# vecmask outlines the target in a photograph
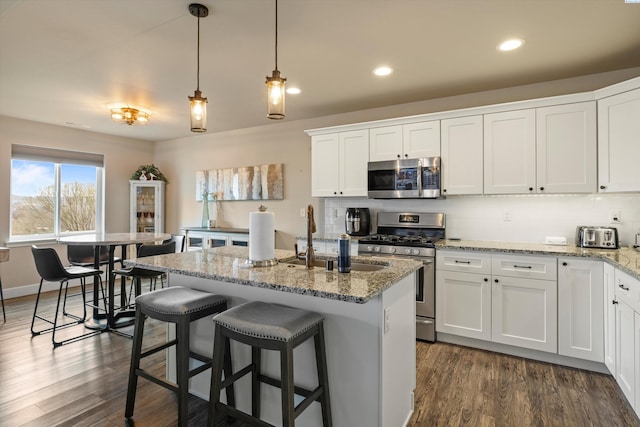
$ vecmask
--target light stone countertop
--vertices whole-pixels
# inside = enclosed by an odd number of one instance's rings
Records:
[[[276,266],[247,268],[243,266],[248,258],[249,250],[245,247],[220,247],[203,251],[195,251],[141,258],[136,260],[125,260],[125,264],[165,272],[227,282],[231,285],[252,286],[355,303],[365,303],[405,277],[422,267],[422,262],[408,259],[375,258],[354,256],[351,261],[372,264],[388,264],[387,268],[377,271],[351,271],[351,273],[338,273],[335,261],[333,271],[327,271],[323,268],[318,267],[308,271],[304,265],[291,265],[281,261],[294,258],[294,252],[286,250],[275,250],[275,255],[279,262]],[[316,256],[322,260],[326,257]]]
[[[617,249],[590,249],[578,247],[575,245],[547,245],[540,243],[514,242],[484,241],[462,240],[449,240],[445,239],[436,243],[436,249],[449,249],[466,251],[491,252],[496,252],[518,254],[577,257],[601,259],[640,280],[640,252],[633,248],[625,247]]]
[[[338,239],[342,233],[314,233],[313,236],[313,240],[337,243]],[[361,239],[366,236],[350,236],[352,241],[357,241]],[[297,236],[297,240],[306,240],[308,236]]]

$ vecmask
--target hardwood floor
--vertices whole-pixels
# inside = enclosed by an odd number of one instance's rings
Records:
[[[431,344],[419,342],[417,346],[417,383],[415,412],[409,426],[640,426],[640,422],[610,376],[442,343]],[[53,349],[50,335],[31,337],[29,328],[35,297],[26,297],[6,301],[7,323],[0,325],[0,427],[32,426],[124,426],[123,418],[131,343],[130,339],[114,334],[106,333]],[[176,400],[172,392],[140,379],[135,410],[135,426],[175,426],[177,418]],[[190,426],[206,426],[206,402],[193,397],[190,408]],[[164,324],[149,319],[144,343],[158,342],[164,338]],[[165,372],[164,358],[162,352],[146,363],[159,373]],[[51,307],[55,304],[55,294],[47,294],[41,303]],[[73,332],[81,332],[82,326],[70,328]]]

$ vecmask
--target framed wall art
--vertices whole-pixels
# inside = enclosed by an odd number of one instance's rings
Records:
[[[205,193],[209,200],[284,200],[283,189],[283,164],[269,164],[253,166],[196,171],[196,201],[202,201]]]

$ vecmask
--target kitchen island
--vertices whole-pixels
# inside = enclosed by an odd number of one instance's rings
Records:
[[[291,251],[276,250],[277,265],[270,267],[247,268],[245,262],[248,256],[248,248],[223,247],[212,249],[144,258],[126,263],[168,273],[169,286],[183,286],[227,296],[231,307],[249,299],[287,305],[322,313],[325,318],[325,334],[333,424],[339,426],[401,426],[407,423],[413,412],[413,394],[415,387],[415,273],[423,264],[412,260],[359,258],[354,256],[352,261],[370,264],[381,264],[382,269],[375,271],[354,271],[344,274],[318,267],[308,270],[305,266],[292,263],[295,254]],[[313,343],[308,341],[295,350],[294,379],[297,384],[311,388],[317,384]],[[213,323],[206,318],[192,325],[192,346],[195,351],[212,354]],[[264,420],[280,425],[280,389],[264,386],[261,391]],[[237,383],[236,398],[238,408],[250,413],[250,382],[248,376]],[[322,424],[319,404],[314,403],[296,419],[299,426],[318,426]],[[209,372],[191,379],[190,388],[193,394],[208,400]],[[250,348],[234,342],[232,348],[234,367],[242,367],[250,361]],[[279,377],[279,357],[272,352],[264,352],[263,369],[270,375]],[[174,360],[170,354],[167,376],[173,377]]]

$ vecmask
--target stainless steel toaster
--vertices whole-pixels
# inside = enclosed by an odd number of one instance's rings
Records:
[[[596,248],[617,249],[619,244],[618,239],[618,232],[615,227],[597,226],[578,226],[576,233],[576,245],[580,247],[589,248]]]

